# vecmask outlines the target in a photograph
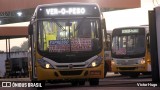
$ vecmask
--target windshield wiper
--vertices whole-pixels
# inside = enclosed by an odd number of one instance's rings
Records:
[[[65,27],[64,29],[62,25],[57,22],[57,20],[53,19],[54,22],[55,20],[55,22],[58,26],[59,28],[60,26],[61,30],[66,31]]]

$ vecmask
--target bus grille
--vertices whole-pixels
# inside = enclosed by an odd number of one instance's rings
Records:
[[[72,75],[80,75],[82,72],[82,70],[76,70],[72,71],[60,71],[60,74],[65,76]]]
[[[118,67],[119,70],[135,70],[137,68],[135,67]]]
[[[138,60],[117,60],[117,64],[120,65],[131,65],[138,64]]]
[[[57,65],[55,66],[59,69],[68,69],[70,67],[67,65]],[[73,68],[84,68],[85,66],[85,64],[81,64],[79,65],[73,65],[72,69]]]

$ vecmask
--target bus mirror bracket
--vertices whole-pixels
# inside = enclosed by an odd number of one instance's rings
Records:
[[[102,26],[102,29],[106,30],[106,28],[105,25],[106,27],[105,23],[105,19],[103,18],[101,22]]]
[[[31,24],[29,24],[28,29],[28,34],[31,35],[33,34],[33,25]]]

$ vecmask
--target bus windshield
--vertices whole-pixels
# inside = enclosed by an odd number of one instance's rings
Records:
[[[143,34],[127,34],[129,35],[125,34],[120,34],[122,35],[114,35],[112,41],[112,52],[113,56],[119,56],[123,57],[121,56],[127,57],[125,56],[130,57],[130,56],[132,57],[136,56],[139,55],[137,56],[144,54],[145,50],[145,35]]]
[[[52,53],[56,53],[71,52],[80,52],[95,51],[99,50],[101,47],[100,40],[101,40],[100,36],[100,32],[99,27],[100,29],[100,23],[99,19],[92,19],[82,18],[80,19],[61,19],[45,20],[39,21],[38,26],[39,26],[38,31],[38,46],[40,51]]]

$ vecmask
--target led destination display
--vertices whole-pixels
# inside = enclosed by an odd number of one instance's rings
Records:
[[[144,34],[145,33],[145,29],[143,28],[125,28],[123,29],[120,28],[116,29],[114,32],[113,30],[113,35],[121,35],[124,34],[122,35],[135,34]]]
[[[51,6],[39,7],[37,13],[38,11],[37,18],[41,18],[54,17],[61,17],[59,16],[66,17],[80,16],[84,16],[99,17],[100,15],[100,11],[96,5],[61,5],[57,6]]]
[[[47,8],[46,10],[46,14],[51,16],[58,15],[84,15],[86,10],[85,8],[80,8],[76,7],[78,8],[67,8],[69,9],[63,8],[60,9],[56,8]]]

